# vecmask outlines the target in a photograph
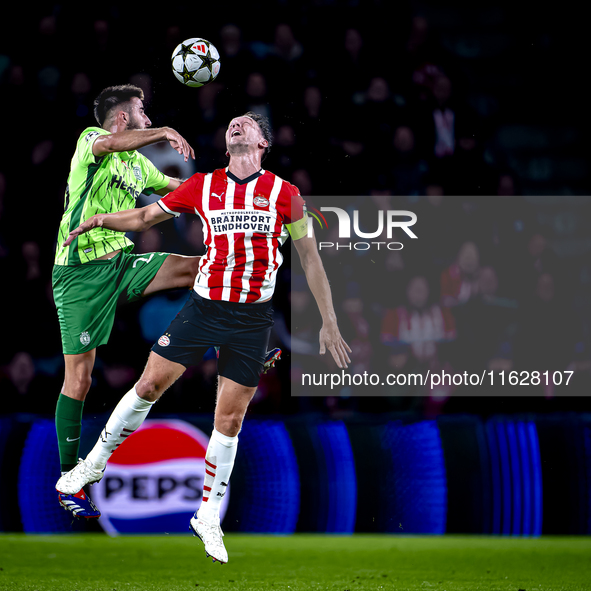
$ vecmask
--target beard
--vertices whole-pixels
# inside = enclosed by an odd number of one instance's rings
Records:
[[[233,143],[227,144],[227,150],[228,154],[236,156],[244,154],[249,152],[252,148],[252,144],[245,139],[244,141],[240,141]]]
[[[130,121],[127,125],[126,130],[134,130],[143,129],[145,128],[141,120],[136,116],[131,113],[128,113],[130,117]]]

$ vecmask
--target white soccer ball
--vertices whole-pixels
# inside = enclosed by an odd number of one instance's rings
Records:
[[[218,51],[215,46],[205,39],[199,38],[191,38],[184,41],[177,46],[173,52],[172,57],[172,67],[173,73],[178,80],[186,86],[195,87],[200,87],[214,80],[219,73],[220,67],[220,56]]]

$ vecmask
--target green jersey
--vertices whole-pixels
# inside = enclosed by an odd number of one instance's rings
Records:
[[[135,208],[137,197],[142,193],[149,195],[167,186],[170,179],[156,168],[147,158],[137,151],[110,153],[100,157],[93,156],[92,147],[95,140],[99,135],[109,135],[108,131],[98,127],[89,127],[82,132],[73,157],[65,195],[64,214],[60,223],[55,260],[55,265],[72,266],[86,263],[113,251],[120,249],[127,252],[133,248],[133,244],[123,233],[101,228],[96,228],[75,238],[69,246],[64,248],[63,243],[71,231],[95,214],[111,213]]]

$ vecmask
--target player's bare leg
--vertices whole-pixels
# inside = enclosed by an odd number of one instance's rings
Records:
[[[81,432],[81,424],[83,404],[91,385],[91,376],[95,361],[96,349],[84,353],[72,355],[64,355],[65,369],[65,375],[62,390],[57,402],[56,413],[56,428],[62,473],[68,471],[75,466],[78,460],[79,443]]]
[[[92,379],[91,376],[95,361],[96,355],[96,349],[87,352],[73,355],[64,355],[65,369],[65,374],[62,394],[75,400],[84,401],[89,391]]]
[[[221,529],[219,512],[222,500],[226,492],[237,450],[238,437],[247,408],[257,388],[244,386],[228,378],[220,377],[219,381],[214,424],[214,429],[206,453],[205,461],[206,465],[202,503],[198,511],[191,520],[191,527],[196,535],[203,541],[207,555],[222,563],[228,562],[228,555],[222,540],[223,534]]]
[[[123,443],[127,437],[140,427],[155,402],[185,371],[185,367],[178,363],[170,361],[151,351],[142,376],[132,389],[122,398],[114,410],[94,447],[85,459],[91,464],[93,469],[103,471],[108,460],[117,447]]]
[[[217,400],[214,419],[214,426],[217,431],[229,437],[236,437],[240,431],[247,408],[256,391],[257,387],[249,387],[241,385],[231,379],[220,376],[218,385]]]
[[[171,254],[166,259],[150,283],[143,292],[144,297],[160,291],[185,287],[189,288],[193,287],[198,268],[200,257]]]
[[[137,395],[147,401],[154,402],[183,374],[186,368],[181,364],[168,360],[152,351],[149,356],[145,369],[136,385]]]

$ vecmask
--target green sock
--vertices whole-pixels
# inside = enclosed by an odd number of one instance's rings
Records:
[[[84,402],[70,398],[60,393],[57,404],[55,418],[60,460],[61,471],[65,472],[70,470],[77,465],[81,432],[82,414]]]

